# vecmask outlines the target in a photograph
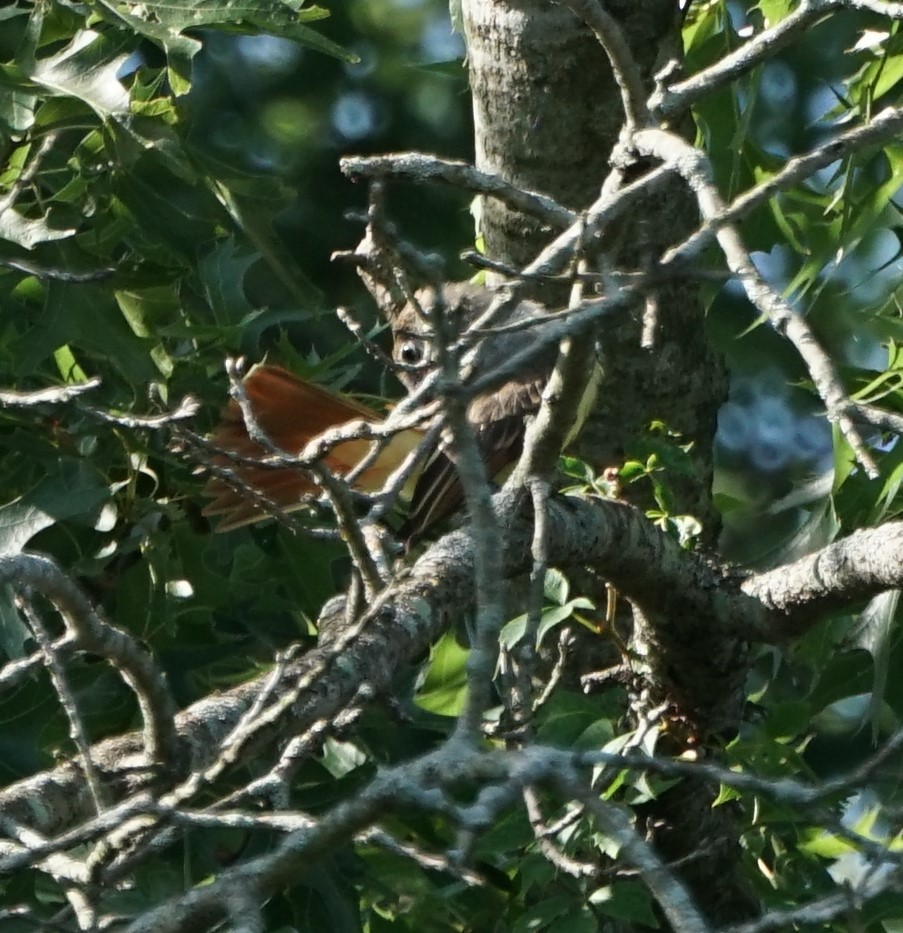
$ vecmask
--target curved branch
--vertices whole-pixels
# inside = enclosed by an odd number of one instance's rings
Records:
[[[715,237],[729,267],[739,280],[750,302],[767,318],[778,333],[784,336],[793,344],[806,366],[827,409],[829,420],[836,423],[853,450],[859,463],[871,478],[878,476],[878,469],[863,437],[850,414],[851,403],[843,387],[833,362],[817,340],[807,321],[767,284],[757,271],[735,225],[725,224],[716,230]],[[711,167],[705,155],[677,135],[664,130],[648,129],[634,133],[633,142],[639,152],[674,165],[696,197],[701,213],[706,220],[716,220],[725,212],[726,207],[712,179]]]
[[[69,579],[51,558],[41,555],[25,553],[0,557],[0,585],[29,586],[56,607],[79,648],[109,660],[116,668],[135,694],[144,721],[144,768],[162,766],[174,769],[181,763],[181,745],[174,725],[175,705],[162,676],[149,657],[132,637],[103,619],[77,585]],[[130,765],[134,771],[136,764],[133,760]]]
[[[760,602],[783,614],[785,622],[773,633],[775,640],[800,634],[812,626],[825,612],[858,599],[865,599],[885,590],[903,586],[903,521],[895,521],[873,529],[861,530],[793,563],[752,577],[743,583],[742,590]]]
[[[723,677],[732,677],[741,640],[779,642],[810,625],[818,613],[847,600],[861,598],[903,583],[903,521],[854,535],[798,562],[742,582],[698,555],[687,551],[633,508],[617,502],[560,497],[549,502],[546,520],[549,564],[557,567],[595,564],[617,589],[638,604],[656,628],[669,663],[681,674],[683,692],[706,691],[702,705],[723,699]],[[398,672],[423,655],[443,632],[474,607],[474,548],[470,533],[464,529],[444,536],[380,597],[347,638],[336,638],[288,664],[272,692],[273,704],[294,693],[279,715],[266,718],[244,755],[286,734],[300,734],[320,720],[329,721],[358,696],[361,684],[367,682],[377,697],[390,689]],[[48,836],[91,816],[92,808],[79,766],[69,763],[23,780],[0,792],[0,810]],[[176,727],[195,771],[211,766],[221,754],[220,744],[260,695],[260,679],[203,699],[176,717]],[[505,539],[501,570],[507,577],[529,571],[533,529],[525,492],[501,492],[493,501]],[[135,775],[132,756],[141,750],[140,736],[132,734],[106,740],[92,749],[93,760],[114,798],[141,788],[145,776]]]
[[[828,13],[846,9],[871,12],[895,20],[903,20],[903,3],[880,0],[801,0],[797,8],[773,27],[763,31],[735,51],[723,57],[713,65],[670,87],[657,89],[650,100],[650,108],[657,117],[672,120],[697,100],[748,72],[802,35],[816,21]]]
[[[648,123],[649,118],[641,71],[617,20],[594,0],[561,0],[562,4],[567,7],[589,27],[602,46],[609,60],[613,75],[620,92],[625,118],[625,129],[629,132]]]
[[[658,263],[662,269],[697,259],[714,238],[719,228],[740,220],[777,194],[808,178],[819,169],[827,166],[840,159],[869,147],[883,145],[899,137],[903,128],[903,107],[887,107],[871,118],[869,122],[854,126],[840,133],[808,152],[791,158],[772,176],[739,195],[715,216],[706,219],[704,224],[683,242],[664,253]]]

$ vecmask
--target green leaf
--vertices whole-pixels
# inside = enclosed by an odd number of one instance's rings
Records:
[[[147,252],[148,246],[165,250],[160,257],[163,261],[194,262],[200,249],[214,242],[218,225],[228,223],[225,214],[207,193],[196,185],[175,175],[157,151],[144,151],[129,167],[129,171],[117,173],[113,179],[113,189],[118,201],[115,206],[121,211],[125,207],[131,230],[129,237],[137,248]]]
[[[201,259],[198,268],[205,296],[212,310],[218,327],[226,327],[244,321],[253,311],[244,292],[245,275],[252,264],[259,259],[259,255],[242,249],[233,237],[220,242]]]
[[[102,35],[89,29],[79,31],[70,43],[56,53],[36,61],[34,69],[25,73],[37,84],[51,91],[81,100],[101,117],[127,114],[129,107],[129,96],[117,76],[132,50],[131,40],[123,35],[113,39],[109,34]]]
[[[718,795],[712,805],[713,808],[735,800],[742,799],[742,794],[735,788],[728,785],[720,785]]]
[[[323,765],[334,778],[344,777],[368,761],[367,757],[354,743],[344,742],[328,737],[324,743],[321,761]]]
[[[536,635],[536,648],[540,646],[546,634],[560,624],[574,616],[576,609],[595,609],[594,604],[585,597],[579,597],[561,606],[547,607],[542,611]],[[524,637],[527,628],[528,614],[523,614],[511,620],[504,625],[499,635],[500,644],[510,649],[517,645]]]
[[[586,728],[574,741],[574,747],[580,749],[598,749],[606,746],[615,737],[615,726],[619,716],[619,712],[607,718],[600,718]]]
[[[569,582],[563,573],[559,570],[555,568],[548,568],[545,575],[544,582],[544,595],[547,600],[558,605],[563,605],[567,602],[569,590]]]
[[[785,19],[797,4],[791,0],[760,0],[756,5],[766,19],[766,25],[772,26]]]
[[[654,929],[659,927],[652,905],[651,894],[645,886],[639,882],[629,881],[622,881],[614,884],[598,888],[590,896],[589,900],[598,910],[614,918],[631,923],[638,923]]]
[[[68,345],[63,344],[54,351],[54,358],[61,377],[68,383],[79,383],[86,382],[88,378],[86,374],[79,364],[74,353]]]
[[[145,385],[159,375],[149,355],[154,342],[138,336],[130,329],[107,292],[94,285],[71,285],[58,282],[49,282],[45,306],[36,325],[27,329],[13,345],[16,353],[14,371],[22,376],[34,372],[40,363],[50,357],[63,345],[96,353],[108,360],[134,385]],[[87,367],[83,359],[82,366]]]
[[[571,748],[577,740],[596,724],[599,718],[599,708],[594,698],[567,690],[557,690],[539,712],[537,724],[537,738],[542,742],[564,748]]]
[[[526,910],[518,917],[512,926],[512,933],[534,933],[547,927],[552,921],[569,915],[574,906],[571,898],[561,895],[546,898],[546,899]]]
[[[598,926],[597,920],[592,911],[584,907],[576,912],[572,912],[553,921],[548,928],[548,933],[596,933]]]
[[[302,305],[319,302],[321,291],[308,277],[297,261],[297,256],[287,249],[282,239],[275,234],[272,225],[272,215],[261,210],[260,199],[233,186],[228,187],[224,184],[215,185],[214,193],[239,229],[241,229],[264,258],[274,273],[298,303]]]
[[[900,594],[900,590],[890,590],[873,597],[860,615],[852,639],[852,644],[869,652],[872,656],[874,667],[874,682],[872,687],[869,711],[873,743],[877,741],[890,664],[892,642],[895,632],[895,625]]]
[[[805,512],[795,531],[787,538],[754,559],[759,567],[772,567],[789,562],[828,544],[836,538],[841,529],[832,499],[826,498]]]
[[[801,851],[824,858],[835,860],[845,855],[859,851],[859,847],[847,837],[840,837],[828,831],[820,829],[809,832],[808,837],[798,846]],[[868,839],[876,839],[872,832],[878,813],[874,808],[867,811],[858,822],[856,827],[851,827],[851,830],[862,835]]]
[[[791,739],[803,733],[809,725],[812,713],[812,709],[809,701],[801,700],[789,700],[770,707],[765,725],[769,736],[775,739]]]
[[[619,471],[619,475],[624,482],[631,482],[641,476],[645,476],[647,471],[645,465],[638,461],[626,461]]]
[[[163,2],[156,0],[141,5],[141,17],[127,14],[126,5],[109,0],[102,0],[102,7],[147,37],[159,42],[170,51],[176,50],[181,54],[192,53],[189,41],[182,35],[185,30],[221,26],[233,31],[252,34],[267,33],[296,41],[306,47],[355,63],[359,58],[304,24],[327,18],[329,12],[320,6],[304,6],[304,0],[177,0]]]
[[[8,660],[15,660],[25,656],[25,645],[32,638],[32,634],[24,622],[15,605],[13,588],[5,584],[0,590],[0,648]],[[0,537],[0,553],[8,553],[4,547],[4,543]],[[0,522],[2,522],[2,515],[0,515]]]
[[[466,664],[470,652],[458,645],[452,635],[446,634],[432,651],[431,660],[422,684],[414,698],[417,705],[430,712],[446,716],[458,716],[462,710],[465,701],[466,675]]]
[[[57,472],[41,481],[25,494],[0,507],[0,554],[18,554],[35,535],[63,519],[77,517],[88,517],[91,522],[98,506],[111,497],[111,491],[95,471],[83,461],[66,460],[60,463]]]

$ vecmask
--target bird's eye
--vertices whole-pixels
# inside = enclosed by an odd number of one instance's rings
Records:
[[[422,361],[422,355],[421,348],[417,342],[409,340],[403,343],[399,350],[399,358],[402,363],[410,365],[414,365]]]

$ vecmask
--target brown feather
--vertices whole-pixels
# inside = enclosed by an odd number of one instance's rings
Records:
[[[475,430],[480,453],[490,479],[501,480],[522,454],[527,418],[538,410],[544,386],[558,349],[553,346],[528,363],[525,371],[498,388],[475,398],[470,404],[467,417]],[[460,509],[465,501],[454,457],[446,439],[425,466],[415,486],[408,515],[399,532],[400,537],[415,541],[436,524]],[[399,373],[399,377],[411,391],[428,375],[432,354],[429,325],[411,303],[402,309],[392,322],[395,344],[394,357],[399,362],[405,362],[401,352],[403,348],[419,350],[424,365],[418,370]],[[450,283],[443,288],[443,297],[447,314],[455,316],[457,327],[466,327],[488,309],[492,296],[488,289],[468,283]],[[536,339],[532,330],[488,336],[483,340],[476,362],[476,374],[481,377],[507,362],[512,356],[528,347]],[[542,315],[544,308],[532,302],[523,302],[506,318],[506,323]],[[434,306],[436,293],[424,288],[417,295],[421,307],[428,313]]]
[[[244,387],[259,427],[275,445],[290,454],[297,454],[326,431],[357,420],[378,424],[382,418],[377,412],[345,396],[332,392],[276,366],[262,365],[254,368],[244,380]],[[223,454],[212,458],[216,466],[230,469],[240,481],[283,511],[296,510],[320,490],[309,473],[300,468],[237,464]],[[207,481],[204,494],[213,500],[203,509],[204,515],[220,517],[216,531],[224,531],[268,518],[266,508],[224,477],[216,476]],[[393,436],[374,461],[354,482],[355,489],[366,492],[380,490],[388,477],[420,442],[423,432],[410,428]],[[244,459],[264,460],[270,452],[249,436],[240,406],[232,399],[223,411],[220,421],[210,438],[212,444]],[[342,477],[352,470],[372,448],[367,440],[349,440],[335,445],[323,458],[324,466]]]

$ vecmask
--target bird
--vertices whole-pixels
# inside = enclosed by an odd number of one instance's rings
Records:
[[[272,517],[272,506],[285,513],[301,509],[321,491],[310,472],[291,466],[269,466],[262,462],[272,451],[250,436],[240,404],[233,398],[222,411],[219,421],[208,440],[213,451],[212,462],[217,471],[207,482],[203,494],[211,500],[202,511],[205,516],[217,519],[215,530],[222,533]],[[382,423],[382,414],[344,394],[335,392],[275,365],[263,364],[253,367],[243,381],[243,388],[258,427],[276,448],[295,456],[328,431],[358,421],[377,426]],[[359,491],[372,493],[381,489],[394,469],[423,441],[424,430],[410,427],[393,435],[373,462],[357,475],[352,486]],[[369,452],[373,443],[365,439],[353,439],[334,444],[322,458],[323,464],[335,475],[345,477]],[[230,482],[225,470],[229,470],[238,482]],[[256,498],[248,494],[248,487],[256,492]]]
[[[500,480],[522,453],[527,423],[541,405],[543,389],[557,354],[557,341],[542,341],[540,326],[483,335],[477,346],[470,378],[473,382],[492,373],[497,367],[538,347],[517,371],[498,386],[482,391],[469,401],[467,412],[488,477]],[[289,453],[298,453],[327,430],[358,420],[379,426],[381,414],[345,395],[331,391],[274,365],[258,365],[244,379],[244,389],[259,427],[276,446]],[[462,330],[487,310],[494,295],[486,286],[459,282],[417,291],[415,298],[389,319],[398,378],[410,393],[418,389],[436,365],[432,328],[438,305],[453,334]],[[264,458],[269,452],[249,435],[239,404],[230,401],[210,439],[212,446],[226,452],[213,458],[215,466],[229,467],[242,483],[285,512],[301,507],[319,490],[312,476],[298,469],[233,462],[229,453],[246,460]],[[408,513],[396,535],[410,546],[463,506],[464,492],[458,476],[455,451],[444,431],[422,458],[414,478]],[[203,510],[205,515],[219,518],[216,531],[225,531],[268,518],[264,503],[252,499],[236,484],[219,475],[209,480],[204,493],[212,500]],[[412,428],[397,433],[353,483],[362,492],[377,492],[401,462],[424,442],[424,429]],[[322,460],[337,475],[346,476],[372,448],[368,440],[337,443]],[[524,299],[504,318],[504,325],[549,319],[544,306]]]
[[[471,400],[466,412],[488,477],[500,482],[521,456],[528,422],[540,406],[544,387],[556,357],[558,343],[550,343],[542,348],[502,384],[479,394]],[[441,301],[445,314],[453,316],[452,332],[463,330],[489,309],[494,295],[487,287],[467,282],[446,283],[440,296],[433,288],[422,289],[416,294],[417,301],[407,303],[391,321],[394,340],[393,359],[407,368],[398,370],[398,377],[410,392],[416,391],[435,363],[430,321],[435,318],[436,303]],[[417,540],[432,527],[460,509],[464,502],[464,491],[459,479],[454,448],[446,436],[425,464],[414,487],[407,516],[398,533],[404,540]],[[537,344],[537,328],[486,334],[478,344],[471,377],[474,382]],[[543,305],[522,299],[505,318],[504,324],[524,323],[529,319],[541,321],[548,316]]]

